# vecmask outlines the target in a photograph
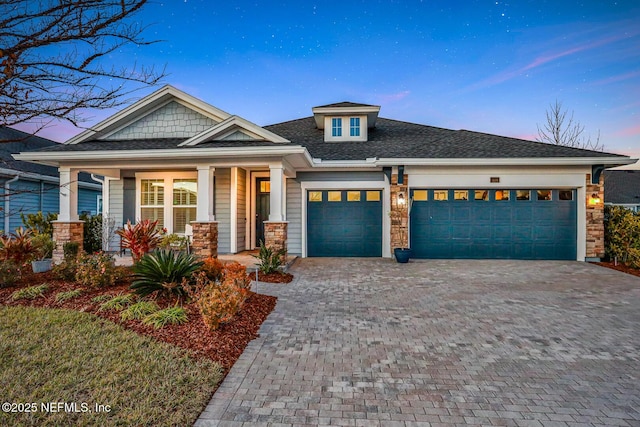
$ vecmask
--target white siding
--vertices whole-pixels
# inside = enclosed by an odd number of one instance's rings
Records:
[[[286,195],[287,199],[286,208],[286,219],[288,222],[287,237],[289,254],[296,255],[302,255],[302,215],[301,211],[302,195],[301,184],[294,179],[288,178],[287,180]]]
[[[216,169],[215,174],[215,217],[218,224],[218,252],[221,254],[227,254],[231,252],[230,241],[230,230],[231,226],[230,215],[230,184],[231,173],[230,169]]]
[[[131,139],[166,138],[189,138],[215,125],[215,121],[174,101],[155,111],[126,127],[109,136],[106,140]]]
[[[124,225],[123,214],[123,180],[110,180],[109,184],[109,216],[115,220],[115,225],[117,229],[122,227]],[[120,249],[120,238],[116,236],[111,240],[109,250],[116,251]]]
[[[239,168],[237,170],[237,227],[237,252],[242,251],[246,249],[245,245],[246,227],[246,200],[247,196],[246,187],[246,170]]]

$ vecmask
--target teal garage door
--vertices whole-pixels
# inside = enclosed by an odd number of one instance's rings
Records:
[[[367,191],[361,190],[322,190],[322,191],[307,191],[307,256],[312,257],[382,257],[382,203],[380,190]]]
[[[576,260],[577,225],[576,190],[563,190],[533,189],[527,190],[411,190],[410,233],[410,244],[413,258],[454,259],[521,259]]]

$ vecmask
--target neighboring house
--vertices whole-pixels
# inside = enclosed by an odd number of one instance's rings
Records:
[[[65,143],[14,156],[18,159],[58,167],[64,182],[74,181],[79,170],[105,176],[103,195],[105,213],[119,224],[140,219],[155,219],[170,232],[185,233],[189,223],[193,228],[193,248],[202,257],[256,248],[260,240],[301,256],[360,256],[391,257],[392,247],[411,246],[414,258],[598,259],[604,252],[602,169],[633,162],[626,156],[564,147],[463,130],[455,131],[377,117],[381,107],[345,102],[312,108],[313,116],[264,127],[223,111],[167,85]],[[72,198],[61,192],[61,222],[56,224],[59,242],[79,238]]]
[[[609,170],[605,172],[605,197],[604,199],[605,205],[614,205],[628,208],[636,212],[640,212],[640,170]]]
[[[2,197],[0,204],[0,229],[4,232],[12,232],[18,227],[23,225],[20,214],[36,213],[40,211],[46,213],[59,211],[59,177],[57,168],[13,159],[12,154],[24,151],[29,151],[61,145],[55,142],[7,127],[0,127],[0,193]],[[80,182],[78,194],[78,213],[85,212],[94,215],[99,212],[99,206],[102,195],[101,185],[93,180],[88,175],[83,173],[80,177]]]

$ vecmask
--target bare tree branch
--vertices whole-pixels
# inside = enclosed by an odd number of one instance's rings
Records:
[[[537,141],[558,145],[566,146],[574,148],[587,149],[597,151],[604,151],[604,145],[600,144],[600,130],[594,142],[591,138],[591,136],[584,133],[585,127],[579,122],[575,120],[573,110],[569,116],[567,110],[562,108],[562,103],[557,100],[551,104],[546,112],[546,121],[543,126],[537,125],[538,133]]]
[[[124,97],[143,86],[157,84],[165,75],[164,69],[158,71],[152,67],[142,67],[134,63],[129,68],[118,68],[108,64],[109,55],[128,45],[147,45],[156,42],[144,40],[142,34],[145,28],[133,18],[148,0],[1,0],[0,5],[0,126],[9,126],[21,123],[56,119],[68,121],[76,125],[85,120],[80,113],[83,109],[107,109],[122,105],[128,101]]]

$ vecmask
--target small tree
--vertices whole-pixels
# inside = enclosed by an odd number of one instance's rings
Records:
[[[604,145],[600,145],[600,130],[595,140],[592,140],[591,136],[584,133],[585,127],[579,122],[574,119],[574,111],[569,116],[566,109],[563,109],[562,103],[557,100],[551,104],[546,112],[546,121],[543,126],[537,125],[538,133],[537,141],[542,142],[576,148],[600,151],[604,151]]]

